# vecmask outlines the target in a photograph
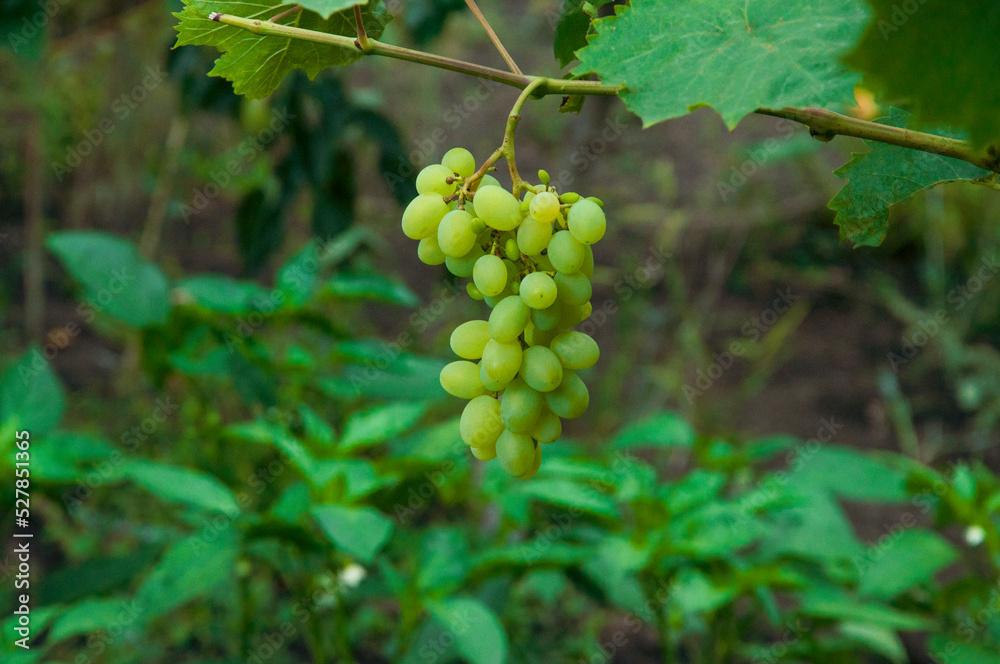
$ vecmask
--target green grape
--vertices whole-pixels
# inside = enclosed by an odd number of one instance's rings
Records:
[[[543,309],[537,309],[532,311],[532,321],[539,330],[547,332],[555,330],[559,325],[562,320],[564,306],[558,299],[547,308]]]
[[[488,323],[484,320],[471,320],[460,325],[451,333],[450,344],[452,351],[461,358],[469,360],[480,359],[487,342],[491,339],[488,329]]]
[[[498,186],[480,186],[475,195],[474,200],[479,217],[490,227],[504,231],[515,229],[520,222],[519,201],[509,192]]]
[[[525,255],[532,256],[539,254],[548,246],[552,236],[552,227],[551,223],[542,223],[529,216],[522,222],[517,231],[517,243],[520,249]]]
[[[557,287],[555,281],[549,276],[542,272],[534,272],[525,276],[520,283],[519,295],[526,305],[535,310],[543,310],[551,307],[556,300],[557,294]]]
[[[528,473],[534,465],[536,443],[529,436],[505,430],[498,438],[496,445],[497,459],[502,469],[510,475],[517,477]]]
[[[582,199],[577,193],[573,192],[565,192],[559,196],[559,199],[562,204],[566,204],[570,205],[574,204]]]
[[[442,252],[437,239],[437,235],[435,234],[420,240],[417,247],[418,258],[427,265],[440,265],[444,263],[446,258],[444,252]]]
[[[507,258],[512,261],[516,261],[520,259],[521,253],[516,239],[512,237],[507,239],[504,245],[504,253]]]
[[[541,446],[536,444],[534,458],[531,468],[525,473],[518,476],[519,479],[523,479],[525,480],[533,478],[537,473],[540,468],[542,455],[541,450]]]
[[[590,197],[586,197],[586,200],[590,201],[596,204],[600,207],[603,208],[604,206],[604,202],[600,199],[596,197],[592,196],[588,196]]]
[[[554,221],[559,212],[560,204],[558,197],[554,194],[550,192],[543,192],[538,194],[531,199],[529,210],[531,215],[538,221],[544,223],[548,223]]]
[[[491,377],[486,371],[484,363],[480,362],[480,381],[489,392],[499,392],[506,388],[510,381],[499,381]]]
[[[509,430],[516,433],[528,433],[536,422],[545,404],[543,394],[527,385],[522,379],[516,378],[505,389],[501,403],[501,418],[505,427]]]
[[[505,386],[513,380],[520,368],[522,356],[522,349],[520,343],[516,341],[506,343],[490,340],[484,348],[481,369],[494,382],[483,386],[489,388],[496,384]]]
[[[526,326],[530,318],[530,310],[520,297],[511,297],[503,298],[495,307],[489,317],[488,325],[490,336],[497,341],[503,343],[515,342]]]
[[[479,218],[474,216],[471,224],[471,228],[477,235],[477,239],[482,240],[485,238],[480,237],[487,228],[486,224]],[[467,204],[467,212],[469,206]]]
[[[474,206],[471,200],[465,200],[463,208],[473,219],[477,218],[477,214]],[[479,233],[485,228],[485,224],[482,224],[482,227],[477,230],[474,222],[473,227],[474,232]]]
[[[561,384],[563,373],[563,367],[558,356],[551,350],[543,346],[533,346],[522,352],[522,365],[520,371],[520,375],[529,387],[540,392],[550,392]]]
[[[483,395],[475,398],[468,402],[463,411],[460,421],[460,433],[464,442],[471,447],[488,447],[495,444],[498,437],[504,428],[501,418],[501,406],[497,399],[487,395]]]
[[[539,329],[533,323],[529,323],[525,330],[524,335],[525,342],[530,346],[548,346],[555,335],[549,331]]]
[[[478,261],[484,254],[483,250],[477,243],[467,254],[459,258],[447,256],[445,263],[448,270],[457,277],[469,277],[473,275],[474,268]]]
[[[565,419],[572,419],[580,416],[587,408],[589,404],[589,393],[583,381],[571,370],[564,370],[562,382],[556,389],[544,394],[547,405],[558,416]]]
[[[493,176],[489,174],[485,174],[479,181],[478,184],[477,189],[486,186],[495,186],[500,187],[501,185],[499,181]]]
[[[578,241],[588,245],[596,243],[604,236],[606,229],[606,216],[601,206],[589,199],[584,199],[576,203],[570,208],[568,216],[568,229]]]
[[[416,179],[416,188],[419,194],[437,194],[441,196],[448,196],[455,192],[458,183],[446,181],[454,177],[452,170],[440,164],[433,164],[426,167],[419,172]]]
[[[474,300],[480,301],[484,300],[484,296],[475,283],[470,281],[466,285],[467,294]]]
[[[471,450],[474,457],[481,461],[489,461],[497,458],[496,443],[487,446],[475,447],[471,447]]]
[[[554,234],[548,246],[548,256],[556,270],[562,273],[571,274],[577,272],[582,266],[585,260],[585,252],[584,245],[577,241],[569,231],[563,230]]]
[[[588,279],[592,280],[595,266],[594,254],[591,245],[584,245],[585,249],[585,260],[580,270]]]
[[[449,150],[445,153],[440,163],[453,172],[464,178],[468,178],[475,173],[476,167],[475,159],[471,152],[464,148],[458,147]]]
[[[479,367],[470,361],[460,360],[448,364],[441,370],[440,381],[443,388],[450,394],[460,398],[471,399],[486,393],[486,389],[482,384],[479,378]]]
[[[439,245],[442,252],[447,256],[459,258],[471,251],[477,240],[477,235],[471,228],[472,217],[463,210],[454,210],[445,215],[439,225],[437,235]]]
[[[565,369],[580,370],[591,368],[599,359],[599,348],[597,342],[587,334],[577,331],[567,331],[558,335],[552,340],[550,348]]]
[[[569,274],[558,272],[555,277],[555,282],[558,289],[558,296],[564,303],[574,305],[582,305],[590,299],[592,294],[592,288],[590,280],[583,273],[579,272],[573,274]]]
[[[580,322],[584,321],[590,317],[593,311],[593,307],[590,301],[588,301],[581,306],[581,311]]]
[[[438,194],[422,194],[413,199],[406,208],[402,216],[402,230],[409,239],[419,240],[435,234],[439,223],[448,211],[448,206]]]
[[[492,254],[487,254],[480,257],[475,264],[472,274],[475,284],[484,295],[492,297],[500,294],[508,284],[508,270],[502,259]]]
[[[538,443],[548,443],[556,441],[561,436],[562,430],[561,419],[550,410],[547,406],[543,409],[530,434]]]
[[[550,184],[550,176],[548,172],[544,170],[538,170],[538,176],[539,180],[542,184],[546,186]]]
[[[545,272],[554,272],[555,269],[547,255],[543,254],[534,258],[535,266],[536,271]]]

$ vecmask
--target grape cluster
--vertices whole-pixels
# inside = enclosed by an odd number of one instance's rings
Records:
[[[459,325],[450,336],[451,348],[460,359],[442,368],[440,382],[451,395],[469,400],[459,421],[462,438],[480,461],[498,458],[501,467],[512,476],[530,479],[540,467],[542,443],[554,442],[561,436],[561,418],[578,418],[589,405],[589,391],[576,372],[593,366],[600,356],[597,344],[589,335],[572,329],[590,316],[594,256],[591,246],[603,237],[607,226],[602,201],[572,193],[555,194],[545,171],[539,171],[540,186],[530,186],[520,200],[487,173],[477,179],[476,161],[470,151],[457,147],[446,152],[441,162],[424,168],[415,180],[418,194],[402,215],[402,230],[411,239],[419,240],[418,257],[428,265],[445,265],[454,276],[471,278],[466,287],[471,298],[484,301],[493,309],[487,320],[472,320]]]

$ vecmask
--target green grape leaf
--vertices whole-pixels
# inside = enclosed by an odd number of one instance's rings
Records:
[[[313,507],[312,514],[326,535],[336,547],[365,562],[371,562],[391,536],[394,522],[373,508],[327,504]]]
[[[166,321],[170,308],[168,279],[158,267],[141,256],[134,245],[121,237],[97,231],[64,231],[50,234],[46,242],[47,247],[60,258],[69,273],[83,286],[84,300],[78,309],[88,322],[98,313],[105,312],[134,327],[146,327],[160,324]]]
[[[996,649],[983,644],[973,643],[968,642],[967,628],[964,624],[959,630],[958,634],[936,634],[930,637],[928,644],[928,649],[934,660],[943,664],[995,664],[997,657]]]
[[[215,312],[231,314],[245,314],[258,310],[270,311],[280,304],[281,297],[255,282],[238,280],[222,275],[205,274],[189,277],[176,283],[174,295],[183,304],[193,304]]]
[[[554,54],[560,65],[565,66],[576,59],[576,51],[586,46],[588,32],[590,28],[592,17],[600,6],[606,4],[609,0],[594,0],[588,3],[587,0],[563,0],[560,12],[556,17],[552,17],[556,22],[556,29],[554,43]],[[590,4],[592,14],[588,14],[585,10],[586,4]]]
[[[758,107],[813,106],[824,107],[853,101],[853,87],[861,77],[845,69],[837,57],[856,44],[870,16],[863,0],[818,0],[807,5],[776,0],[650,0],[627,7],[619,6],[617,16],[597,20],[587,46],[576,53],[582,62],[573,73],[596,72],[604,82],[628,87],[621,96],[628,107],[642,118],[645,127],[711,105],[731,128]]]
[[[107,599],[93,598],[86,599],[60,613],[48,636],[51,643],[55,643],[70,637],[95,632],[114,624],[123,625],[128,617],[134,618],[141,610],[134,601],[123,597],[115,597]]]
[[[915,123],[923,127],[947,126],[965,131],[977,146],[1000,138],[1000,88],[995,83],[995,73],[1000,67],[1000,51],[996,47],[996,36],[1000,31],[1000,6],[993,0],[965,0],[958,2],[943,0],[926,0],[903,2],[896,0],[869,0],[875,11],[875,17],[856,49],[845,57],[846,63],[864,71],[864,81],[889,100],[905,100],[912,105]]]
[[[123,469],[123,474],[162,500],[181,503],[234,516],[240,512],[236,499],[232,492],[216,478],[200,471],[137,459],[129,462]]]
[[[508,659],[508,639],[503,627],[495,613],[487,606],[477,599],[461,597],[455,597],[437,601],[428,601],[424,603],[434,618],[454,640],[457,651],[472,664],[504,664]]]
[[[341,449],[345,450],[368,446],[395,438],[409,429],[426,413],[430,406],[429,402],[400,402],[385,405],[381,405],[353,414],[346,422],[343,438],[340,443]]]
[[[51,432],[58,426],[65,408],[65,395],[60,381],[38,348],[32,348],[0,376],[0,426],[15,422],[15,426],[28,430],[31,435],[43,436]]]
[[[952,545],[934,532],[920,529],[909,529],[873,546],[866,555],[856,559],[861,569],[859,591],[862,595],[882,599],[890,599],[920,584],[932,580],[935,574],[956,560],[959,555]]]
[[[367,5],[369,0],[304,0],[298,3],[305,9],[315,12],[324,18],[328,18],[333,13],[345,10],[350,10],[355,5]]]
[[[890,206],[906,200],[918,192],[938,184],[959,181],[975,181],[996,176],[987,171],[964,161],[903,147],[866,141],[872,150],[866,153],[856,153],[849,162],[837,170],[836,174],[848,181],[827,207],[837,212],[834,222],[840,227],[841,237],[854,242],[856,246],[879,246],[888,232]],[[899,127],[907,126],[909,114],[899,109],[892,109],[889,116],[877,120],[883,124]],[[937,132],[948,137],[948,132]]]
[[[640,446],[661,447],[689,447],[694,443],[695,433],[692,427],[679,415],[669,412],[662,412],[648,417],[622,429],[611,442],[611,448],[616,449],[623,449]]]
[[[295,5],[277,0],[185,0],[184,10],[175,14],[180,21],[176,28],[178,35],[177,45],[213,45],[222,53],[209,75],[220,76],[233,83],[235,92],[251,98],[263,98],[275,91],[285,76],[297,68],[303,69],[312,79],[322,70],[337,65],[346,65],[363,57],[359,50],[282,37],[257,35],[239,28],[211,20],[208,16],[214,12],[262,21],[270,19]],[[356,35],[353,11],[345,10],[324,18],[314,11],[305,9],[280,19],[282,24],[326,33],[348,36]],[[368,35],[377,39],[391,18],[381,2],[373,2],[363,8],[362,19]],[[311,3],[320,6],[332,6],[338,3],[330,1]]]
[[[212,527],[179,541],[170,548],[143,582],[135,595],[135,605],[141,609],[141,620],[147,623],[195,598],[207,595],[217,587],[233,580],[239,542],[236,529],[230,524],[222,528]]]

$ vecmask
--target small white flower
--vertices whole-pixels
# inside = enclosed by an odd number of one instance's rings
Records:
[[[967,544],[973,547],[977,546],[985,540],[985,531],[980,525],[974,525],[968,527],[965,531],[964,537]]]
[[[366,570],[361,566],[355,563],[350,563],[340,572],[339,579],[342,584],[348,587],[357,587],[360,583],[367,575]]]

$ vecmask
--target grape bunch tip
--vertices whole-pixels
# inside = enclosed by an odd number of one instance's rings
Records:
[[[404,210],[401,224],[405,236],[418,241],[418,259],[429,265],[444,265],[454,276],[472,278],[465,287],[471,298],[484,301],[492,310],[487,320],[468,320],[453,331],[449,345],[460,359],[445,366],[440,373],[441,386],[451,395],[468,400],[460,420],[460,434],[478,460],[496,460],[509,475],[525,479],[533,477],[541,465],[541,446],[560,438],[563,419],[579,418],[589,405],[589,390],[576,372],[592,367],[600,357],[597,342],[587,334],[573,329],[590,316],[594,254],[591,246],[603,237],[607,224],[602,202],[571,192],[556,194],[546,171],[539,171],[539,187],[530,187],[520,200],[489,174],[479,175],[474,156],[465,148],[452,148],[440,161],[421,170],[416,179],[417,195]]]

